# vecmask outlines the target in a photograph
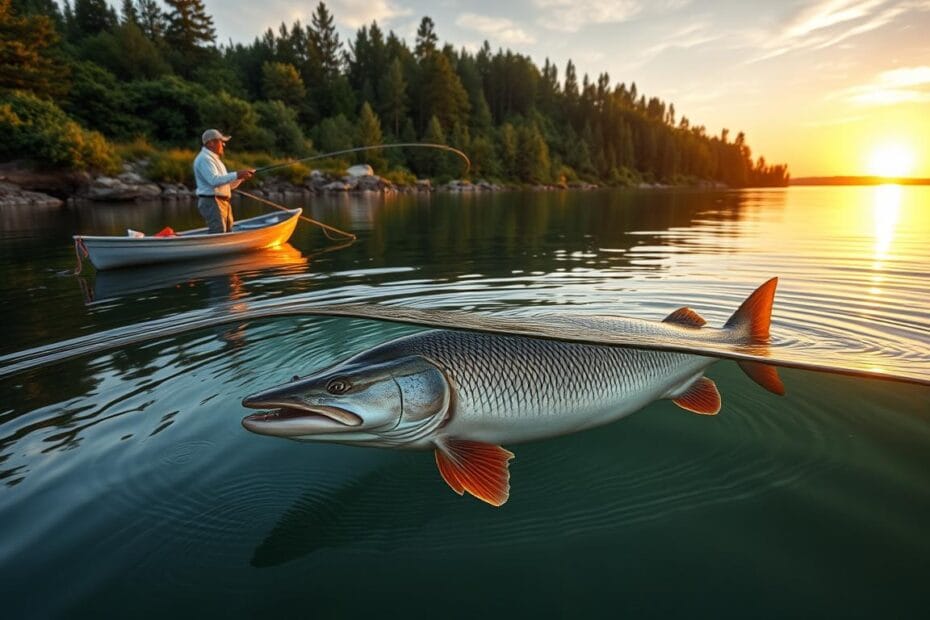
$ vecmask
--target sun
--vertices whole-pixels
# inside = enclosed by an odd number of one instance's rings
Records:
[[[914,168],[915,158],[913,150],[901,143],[891,143],[878,146],[871,152],[868,167],[869,173],[876,176],[896,178],[908,176]]]

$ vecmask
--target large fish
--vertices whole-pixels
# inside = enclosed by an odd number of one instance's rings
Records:
[[[242,423],[251,432],[294,439],[406,449],[433,449],[441,476],[456,493],[466,492],[497,507],[509,498],[509,462],[514,455],[500,446],[558,436],[609,423],[634,412],[658,399],[669,399],[688,411],[712,415],[720,411],[721,399],[713,381],[702,375],[717,359],[699,355],[450,330],[431,330],[390,341],[309,376],[244,398],[243,406],[273,410],[247,416]],[[768,340],[771,308],[778,279],[771,279],[755,290],[721,329],[704,327],[705,322],[695,311],[681,307],[660,322],[638,321],[635,328],[678,342],[764,343]],[[784,394],[784,388],[774,367],[752,362],[738,362],[751,378],[773,393]]]

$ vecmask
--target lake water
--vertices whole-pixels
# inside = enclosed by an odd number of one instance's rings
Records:
[[[930,188],[883,186],[702,192],[519,193],[315,199],[305,206],[311,216],[358,234],[358,242],[341,248],[302,224],[288,246],[243,259],[75,276],[71,233],[118,234],[200,225],[193,205],[98,205],[60,209],[0,209],[0,366],[23,350],[103,333],[103,337],[274,304],[368,303],[511,317],[618,315],[657,319],[686,304],[719,326],[759,283],[779,275],[772,328],[773,354],[780,361],[834,368],[844,374],[781,369],[787,396],[767,394],[726,359],[709,369],[724,401],[717,417],[694,416],[663,400],[618,423],[548,441],[512,446],[511,500],[499,510],[453,493],[438,476],[432,454],[291,442],[244,431],[241,398],[420,327],[358,319],[306,316],[225,323],[33,368],[0,379],[0,555],[4,617],[182,615],[342,617],[350,614],[533,615],[752,617],[925,617],[930,540]],[[263,207],[242,204],[238,217],[260,213]]]

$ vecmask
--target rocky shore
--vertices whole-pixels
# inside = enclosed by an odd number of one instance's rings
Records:
[[[70,173],[69,174],[41,173],[8,164],[0,167],[0,205],[25,204],[39,206],[55,206],[63,204],[63,200],[101,202],[132,201],[174,201],[195,199],[195,191],[183,184],[155,182],[144,177],[142,164],[125,164],[121,173],[113,176]],[[276,177],[253,181],[247,191],[256,195],[273,199],[299,198],[327,194],[410,194],[436,192],[461,193],[495,192],[513,189],[529,189],[535,191],[553,191],[569,189],[594,190],[598,185],[584,183],[554,185],[510,186],[483,180],[453,180],[436,186],[428,179],[419,179],[409,184],[398,184],[376,174],[366,165],[353,166],[345,175],[336,175],[313,169],[299,184]]]

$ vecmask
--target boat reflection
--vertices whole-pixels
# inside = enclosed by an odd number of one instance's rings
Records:
[[[204,283],[210,288],[219,280],[229,282],[230,277],[241,284],[241,277],[266,272],[280,274],[304,272],[310,260],[289,243],[276,247],[238,255],[199,260],[195,263],[172,263],[117,270],[97,272],[91,287],[85,278],[80,278],[86,305],[92,305],[147,291],[169,288],[179,288]],[[227,300],[231,299],[227,290],[217,298]]]

